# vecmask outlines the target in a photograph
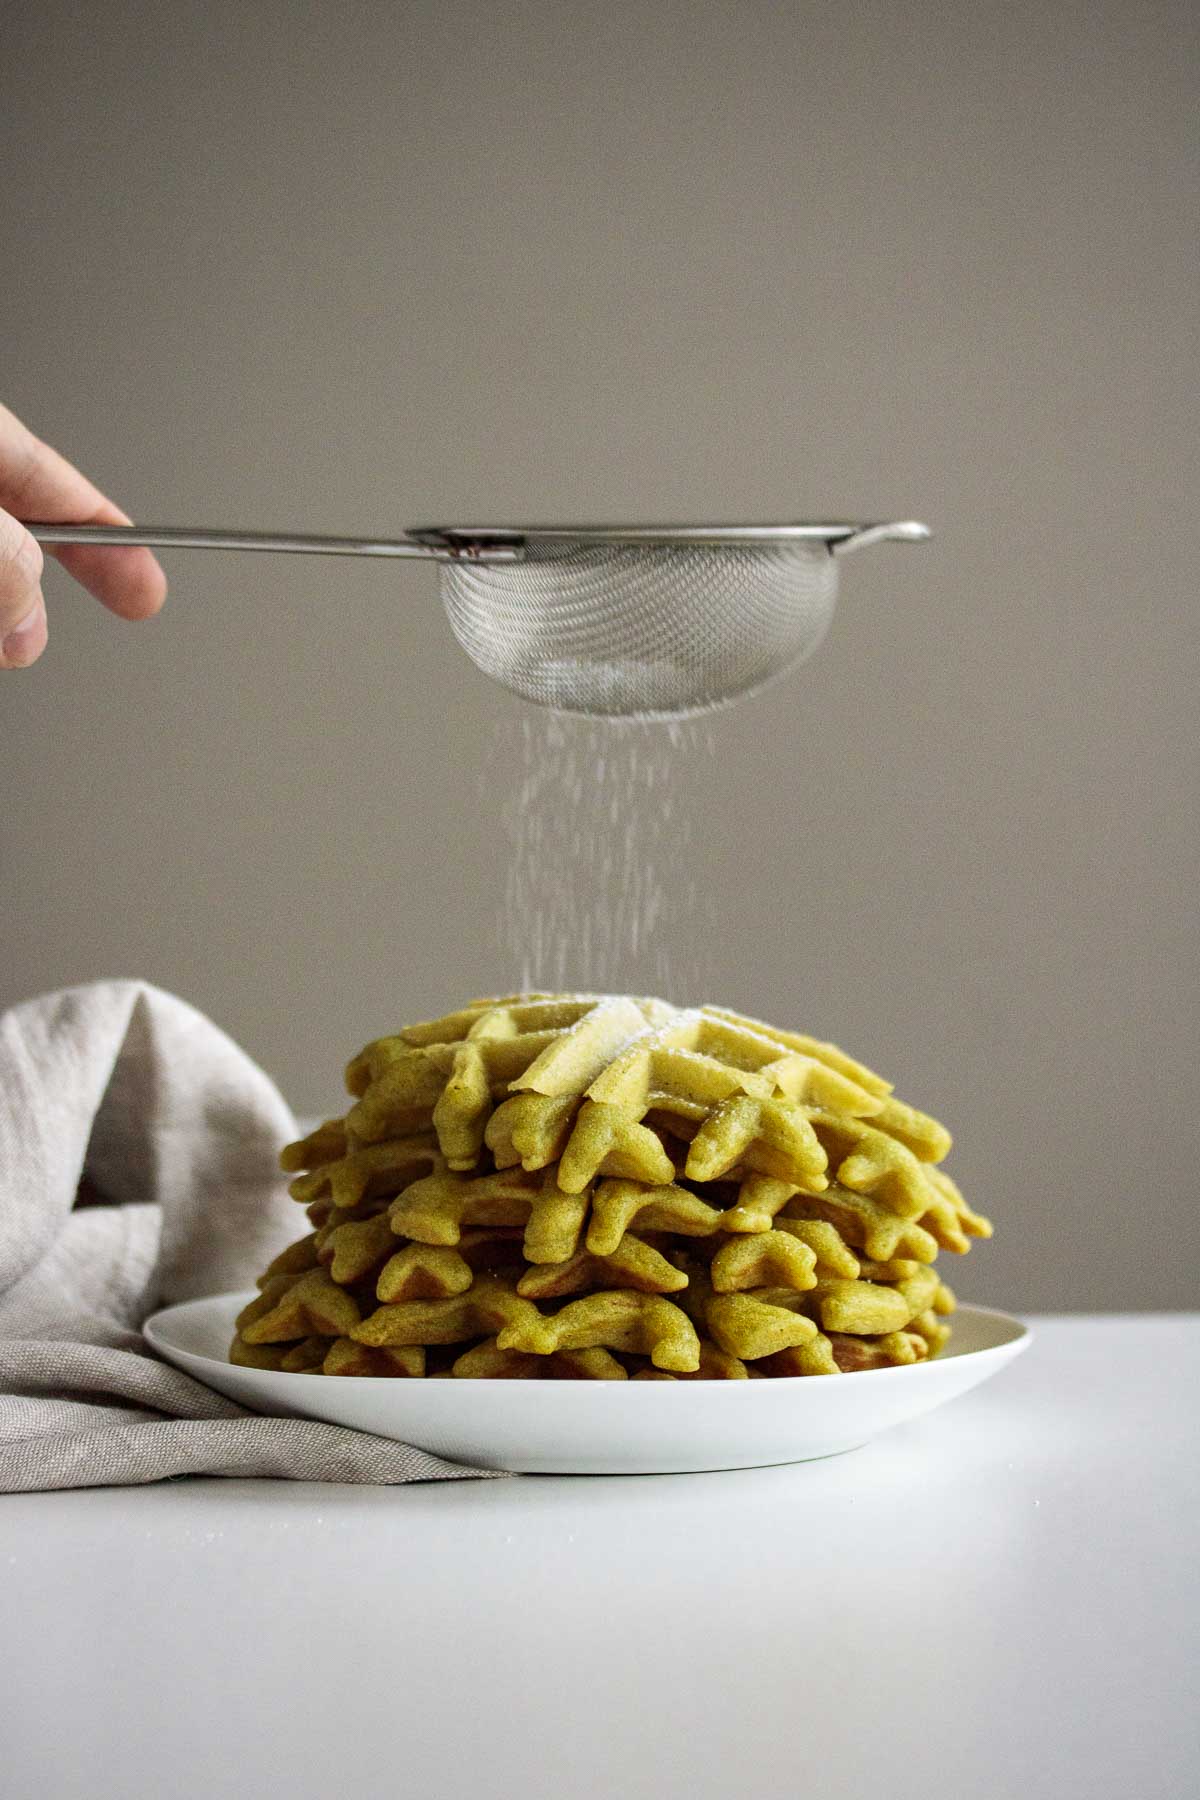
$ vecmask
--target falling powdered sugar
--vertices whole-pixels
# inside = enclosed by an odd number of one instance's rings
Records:
[[[712,916],[709,897],[697,876],[693,818],[683,774],[696,757],[712,750],[712,725],[704,719],[663,722],[591,718],[538,710],[501,729],[507,738],[502,752],[516,776],[501,816],[509,850],[499,935],[505,965],[519,991],[627,991],[686,1001],[705,990],[704,926]]]

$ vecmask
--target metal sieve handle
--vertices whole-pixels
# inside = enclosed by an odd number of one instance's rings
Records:
[[[384,539],[168,526],[119,526],[26,522],[26,528],[37,541],[46,544],[118,544],[157,548],[193,548],[395,558],[417,558],[447,562],[463,560],[484,563],[510,564],[521,560],[524,552],[522,544],[447,540],[418,541],[408,536]]]

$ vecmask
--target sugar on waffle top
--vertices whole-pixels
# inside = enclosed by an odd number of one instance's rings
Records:
[[[534,994],[483,1000],[367,1044],[345,1071],[353,1106],[283,1153],[295,1198],[307,1206],[314,1230],[275,1260],[239,1323],[234,1360],[332,1374],[635,1378],[827,1373],[915,1359],[941,1347],[952,1298],[931,1267],[940,1248],[961,1253],[990,1230],[938,1165],[951,1143],[939,1122],[896,1098],[889,1083],[830,1044],[709,1006],[683,1010],[651,997]]]

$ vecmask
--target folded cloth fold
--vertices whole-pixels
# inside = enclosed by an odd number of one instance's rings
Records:
[[[296,1211],[278,1175],[278,1149],[297,1132],[291,1113],[271,1081],[230,1038],[188,1004],[142,981],[102,981],[45,995],[0,1014],[0,1492],[143,1483],[186,1473],[383,1483],[489,1474],[386,1439],[318,1421],[260,1417],[154,1357],[140,1333],[143,1320],[160,1304],[249,1285],[258,1269],[296,1233]]]

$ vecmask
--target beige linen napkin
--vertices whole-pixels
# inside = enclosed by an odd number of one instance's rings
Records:
[[[487,1474],[386,1439],[317,1421],[265,1418],[249,1412],[151,1355],[139,1329],[147,1314],[164,1303],[251,1285],[254,1275],[297,1231],[297,1212],[278,1176],[277,1150],[296,1130],[291,1113],[266,1075],[222,1032],[188,1004],[141,981],[105,981],[48,994],[0,1014],[0,1492],[143,1483],[186,1473],[383,1483]]]

